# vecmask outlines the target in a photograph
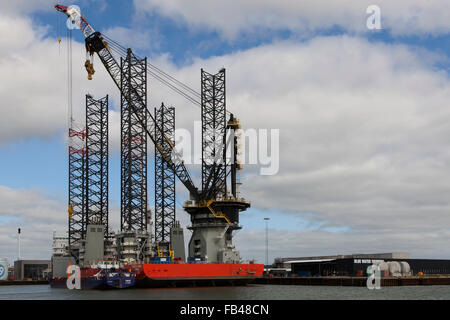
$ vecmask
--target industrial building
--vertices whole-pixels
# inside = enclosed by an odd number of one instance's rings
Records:
[[[380,265],[381,271],[389,271],[389,273],[381,273],[382,276],[406,276],[423,274],[424,275],[450,274],[450,260],[418,259],[405,259],[401,260],[389,259],[380,260],[376,259],[363,259],[348,258],[342,259],[313,261],[293,262],[291,265],[291,273],[295,275],[304,276],[365,276],[367,268],[374,264]],[[403,272],[402,267],[405,263],[407,272]],[[383,270],[382,264],[387,265]],[[391,266],[397,270],[393,272]]]
[[[343,255],[318,256],[302,257],[296,257],[276,258],[274,261],[273,267],[276,268],[288,270],[290,271],[292,263],[297,263],[318,262],[324,260],[330,261],[328,260],[348,259],[352,258],[359,259],[410,259],[410,254],[397,252],[398,253],[380,253],[366,254],[358,253]]]
[[[450,274],[450,260],[434,259],[411,259],[409,253],[377,253],[373,254],[358,254],[293,258],[280,258],[276,259],[272,273],[279,272],[283,270],[293,276],[365,276],[368,267],[374,264],[380,266],[381,276],[405,276],[423,274],[423,275]]]
[[[14,280],[28,280],[30,279],[35,280],[46,280],[51,271],[51,260],[19,260],[14,262]]]

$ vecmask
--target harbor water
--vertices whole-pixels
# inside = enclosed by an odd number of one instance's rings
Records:
[[[93,300],[122,300],[126,299],[135,300],[320,300],[423,300],[450,300],[450,286],[415,286],[383,287],[379,289],[370,290],[364,287],[318,286],[272,285],[251,285],[239,287],[208,287],[186,288],[163,288],[141,289],[111,290],[104,291],[88,290],[53,289],[46,285],[22,285],[20,286],[0,286],[0,300]]]

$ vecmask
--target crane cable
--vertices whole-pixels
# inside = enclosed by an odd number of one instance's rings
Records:
[[[170,75],[159,68],[152,64],[147,62],[147,73],[157,80],[185,98],[197,106],[201,106],[201,104],[198,100],[202,95],[196,91],[180,81]],[[107,42],[110,49],[115,53],[121,57],[127,57],[127,49],[113,40],[107,36],[103,35]],[[142,58],[136,55],[137,60]]]
[[[68,106],[69,128],[72,128],[74,119],[73,118],[73,103],[72,92],[73,88],[72,77],[72,71],[73,67],[72,62],[72,30],[68,28],[67,30],[68,52],[67,60],[68,82],[68,86],[67,90],[68,94]]]
[[[58,13],[56,16],[56,21],[57,39],[58,43],[59,55],[61,55],[61,40],[60,23],[60,16]],[[54,3],[54,5],[57,5],[57,1],[55,0]]]
[[[148,69],[147,71],[149,75],[150,75],[157,80],[171,89],[191,102],[196,105],[199,106],[201,105],[199,101],[194,98],[176,86],[171,83],[166,79],[160,75]],[[121,51],[118,51],[114,46],[110,45],[109,44],[109,48],[114,52],[120,56],[123,56]]]
[[[147,64],[147,68],[162,75],[171,81],[177,84],[195,96],[199,97],[199,99],[202,95],[190,87],[173,77],[162,70],[156,66],[148,62]],[[123,52],[124,55],[126,55],[127,49],[123,46],[118,43],[107,36],[104,36],[106,39]],[[136,55],[137,60],[138,59],[142,59],[142,58]]]
[[[61,43],[60,26],[60,15],[57,15],[57,36],[59,52],[59,55],[61,55]]]
[[[200,106],[200,102],[195,98],[191,95],[179,87],[171,81],[172,80],[163,74],[156,72],[150,67],[147,64],[147,71],[149,75],[153,77],[157,80],[185,98],[194,104]],[[109,47],[121,56],[127,56],[124,52],[113,45],[113,46]]]

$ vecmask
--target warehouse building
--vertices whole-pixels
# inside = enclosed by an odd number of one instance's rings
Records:
[[[356,254],[344,256],[310,257],[308,258],[284,259],[283,263],[290,264],[291,274],[297,276],[365,276],[368,267],[375,264],[380,267],[382,276],[403,276],[423,274],[426,275],[450,274],[450,260],[424,259],[411,259],[409,254],[405,253],[387,253],[382,254]]]
[[[46,280],[51,270],[51,260],[19,260],[14,262],[14,280]]]

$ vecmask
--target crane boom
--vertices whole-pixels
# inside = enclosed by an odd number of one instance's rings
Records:
[[[67,15],[70,20],[71,23],[76,25],[82,32],[86,37],[87,37],[94,33],[95,31],[81,14],[80,9],[76,6],[70,6],[70,7],[59,5],[55,5],[56,10],[63,13]]]
[[[145,107],[145,111],[147,118],[147,126],[144,126],[147,134],[153,142],[160,153],[163,159],[187,189],[189,190],[191,198],[198,200],[199,194],[181,157],[176,151],[173,144],[169,138],[163,135],[168,148],[164,148],[158,143],[154,134],[155,130],[162,131],[156,122],[155,119],[148,109],[142,98],[136,90],[136,84],[131,78],[131,95],[124,95],[128,103],[141,125],[145,123],[137,111]],[[106,41],[105,42],[100,32],[95,32],[86,20],[80,13],[75,12],[68,7],[58,5],[54,5],[57,10],[64,13],[71,19],[77,23],[86,38],[85,41],[87,51],[92,57],[95,52],[120,91],[122,91],[121,84],[121,69],[111,52]],[[79,18],[75,18],[79,13]]]
[[[99,32],[94,30],[81,15],[80,10],[71,10],[67,7],[57,5],[55,9],[66,14],[72,22],[78,26],[86,37],[85,42],[88,57],[85,66],[88,73],[88,78],[91,79],[94,72],[92,62],[93,54],[97,54],[119,90],[128,103],[129,108],[155,145],[163,160],[190,192],[190,199],[184,202],[183,207],[190,216],[192,225],[188,228],[192,231],[191,239],[189,243],[189,255],[196,258],[209,257],[207,262],[218,263],[234,263],[240,260],[239,253],[232,244],[232,231],[240,230],[239,219],[240,212],[250,207],[250,203],[238,196],[236,178],[237,165],[233,165],[230,170],[232,181],[232,195],[227,194],[226,189],[227,167],[226,163],[213,166],[206,171],[205,179],[202,178],[202,193],[195,187],[180,155],[176,152],[174,144],[165,134],[147,108],[145,95],[140,94],[139,80],[131,76],[124,78],[123,61],[119,65],[112,53],[127,54],[127,59],[136,59],[130,49],[127,50]],[[225,79],[222,81],[214,82],[209,85],[210,89],[202,89],[201,101],[202,111],[208,114],[209,110],[203,111],[204,99],[212,99],[211,108],[216,108],[215,100],[219,98],[215,92],[216,88],[222,95],[223,122],[225,122],[225,94],[224,85]],[[231,117],[226,126],[232,128],[239,127],[238,123]],[[203,91],[211,90],[214,92],[211,97],[203,95]],[[163,139],[161,143],[156,139],[156,133],[160,133]],[[222,140],[220,136],[211,140],[215,143]],[[215,157],[219,153],[213,150],[210,155]],[[222,190],[221,195],[217,198],[217,190]],[[234,161],[238,153],[234,147]],[[183,91],[174,90],[183,95]],[[225,131],[222,139],[226,140]],[[130,60],[125,64],[130,66]],[[196,98],[191,101],[196,103]],[[178,83],[171,79],[172,83]],[[190,91],[187,87],[183,89]],[[122,85],[125,79],[126,84]],[[148,68],[147,72],[151,73]]]

